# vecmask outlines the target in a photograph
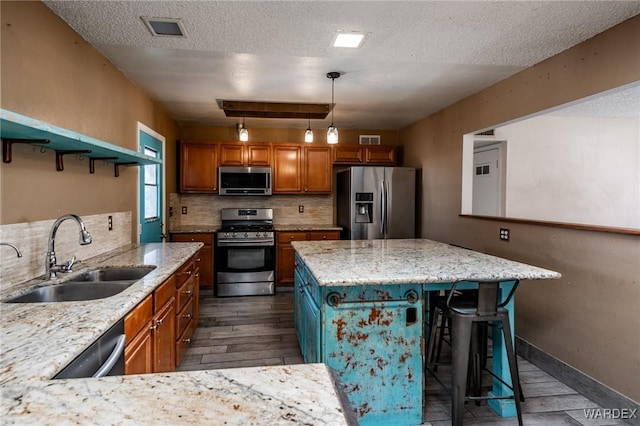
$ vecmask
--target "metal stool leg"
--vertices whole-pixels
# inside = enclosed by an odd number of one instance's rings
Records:
[[[453,315],[452,322],[452,370],[451,374],[452,380],[452,426],[461,426],[463,418],[468,368],[472,322],[471,318],[467,318],[455,315]]]
[[[505,311],[499,313],[499,315],[502,326],[504,337],[511,378],[518,421],[519,426],[523,426],[521,408],[521,399],[519,375],[516,358],[511,335],[508,313]]]
[[[429,369],[434,362],[433,360],[435,348],[435,342],[437,334],[437,326],[438,322],[442,316],[442,312],[439,308],[435,308],[432,321],[430,325],[428,344],[425,359],[425,363]]]

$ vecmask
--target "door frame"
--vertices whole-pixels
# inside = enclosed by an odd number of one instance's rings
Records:
[[[160,163],[162,180],[162,204],[161,208],[162,214],[162,233],[166,235],[167,231],[166,230],[167,226],[166,221],[167,216],[166,205],[167,201],[166,190],[166,169],[165,165],[166,151],[166,138],[151,128],[140,122],[137,122],[137,130],[136,132],[137,148],[140,152],[141,145],[140,132],[143,132],[152,137],[160,141],[162,146],[162,163]],[[140,214],[140,185],[141,173],[143,173],[142,167],[138,167],[138,174],[136,182],[137,189],[136,190],[136,217],[137,215],[136,224],[136,243],[140,243],[140,237],[142,230],[142,226]]]

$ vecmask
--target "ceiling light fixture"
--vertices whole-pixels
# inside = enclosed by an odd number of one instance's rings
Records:
[[[310,117],[308,117],[308,123],[309,123],[308,127],[305,132],[304,138],[304,142],[307,143],[312,143],[313,141],[313,132],[310,126]]]
[[[352,31],[344,31],[341,30],[337,31],[333,41],[333,47],[354,48],[358,48],[362,46],[368,35],[362,32]]]
[[[338,129],[334,125],[333,119],[334,115],[333,111],[335,107],[334,100],[334,87],[335,79],[340,77],[340,72],[330,72],[325,75],[332,80],[332,88],[331,115],[332,119],[331,124],[327,129],[327,144],[338,144]]]
[[[186,33],[181,19],[175,18],[157,18],[140,16],[140,17],[153,36],[176,37],[186,37]]]
[[[242,124],[238,124],[238,130],[239,140],[243,142],[247,142],[249,138],[248,130],[245,126],[245,120],[243,116],[243,120]]]

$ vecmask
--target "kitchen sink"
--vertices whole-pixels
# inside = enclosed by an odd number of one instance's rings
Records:
[[[65,282],[38,287],[24,294],[4,301],[7,303],[41,303],[94,300],[113,296],[121,292],[152,271],[156,266],[146,266],[144,267],[110,268],[102,268],[85,272]]]

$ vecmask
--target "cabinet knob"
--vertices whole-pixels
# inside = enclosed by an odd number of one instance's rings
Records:
[[[189,338],[181,340],[185,343],[190,343],[191,341],[191,339]]]
[[[305,188],[305,192],[308,192],[308,188]]]
[[[199,258],[195,259],[195,262],[200,262],[201,260],[202,259]]]
[[[322,238],[324,239],[327,239],[327,236],[325,235],[324,234]]]
[[[151,331],[153,331],[157,330],[158,326],[159,325],[152,325],[150,328]]]
[[[190,318],[188,319],[192,318],[192,314],[190,313],[183,315],[183,318]]]
[[[192,291],[191,290],[187,290],[182,293],[186,295],[191,295],[192,293]]]
[[[159,326],[163,324],[163,319],[159,319],[157,322],[157,326]]]

